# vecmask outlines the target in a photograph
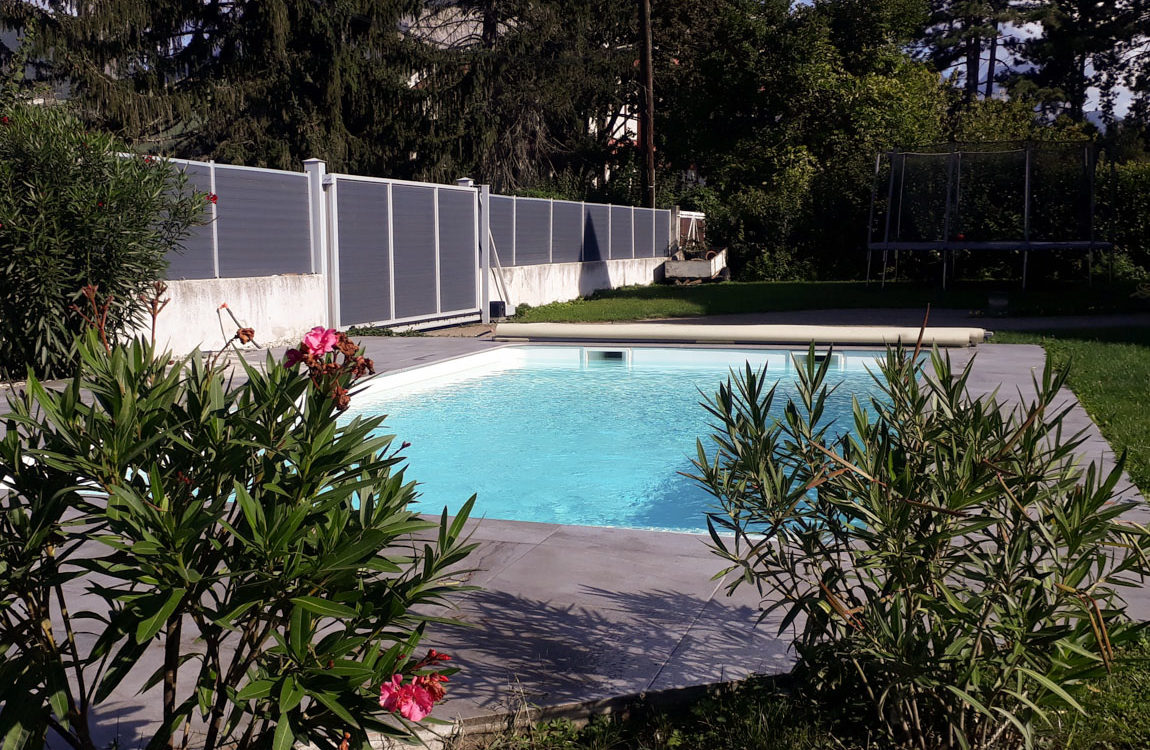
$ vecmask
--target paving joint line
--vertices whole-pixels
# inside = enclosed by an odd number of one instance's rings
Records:
[[[650,691],[652,687],[670,663],[693,629],[702,616],[707,607],[714,599],[715,595],[723,584],[725,577],[718,581],[707,599],[702,605],[683,633],[670,650],[665,660],[660,664],[659,668],[647,684],[643,692]]]

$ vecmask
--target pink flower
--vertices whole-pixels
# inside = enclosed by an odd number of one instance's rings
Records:
[[[403,717],[412,721],[420,721],[431,713],[434,703],[432,697],[428,691],[419,685],[411,683],[402,684],[403,676],[395,673],[390,681],[381,685],[380,694],[380,706],[389,712],[397,712]]]
[[[394,711],[396,707],[396,697],[401,688],[402,678],[401,674],[394,674],[390,682],[385,682],[381,685],[379,702],[381,707],[388,711]]]
[[[430,694],[423,688],[414,684],[409,684],[402,687],[397,698],[397,709],[401,716],[412,721],[420,721],[431,713],[434,703]]]
[[[333,329],[326,329],[320,325],[312,329],[304,336],[303,341],[304,346],[306,346],[309,353],[314,356],[322,356],[332,351],[338,340],[337,332]]]

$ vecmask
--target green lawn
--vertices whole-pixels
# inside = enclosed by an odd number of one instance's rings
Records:
[[[1115,451],[1128,451],[1127,470],[1144,495],[1150,496],[1150,328],[1104,328],[1106,329],[1053,331],[1038,333],[998,332],[993,339],[998,343],[1041,343],[1057,365],[1070,364],[1069,385]]]
[[[523,309],[515,318],[516,322],[591,322],[815,309],[880,307],[923,308],[929,303],[936,307],[976,310],[988,310],[990,295],[1007,295],[1010,314],[1064,314],[1113,311],[1150,310],[1150,301],[1130,296],[1136,287],[1126,284],[1088,286],[1081,283],[1051,284],[1026,292],[1000,284],[965,283],[945,292],[930,283],[903,282],[887,284],[885,288],[862,282],[726,282],[684,286],[660,285],[599,291],[584,299]]]

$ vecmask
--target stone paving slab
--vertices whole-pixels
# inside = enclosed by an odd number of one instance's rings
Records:
[[[756,626],[758,597],[749,588],[734,598],[726,597],[719,582],[710,580],[723,565],[707,548],[703,535],[483,520],[472,525],[473,539],[482,545],[476,573],[469,581],[483,587],[462,600],[458,617],[470,627],[440,629],[429,637],[430,645],[453,653],[463,670],[455,679],[442,715],[463,720],[524,707],[520,704],[547,706],[733,679],[757,671],[784,671],[793,663],[786,645],[774,637],[777,627],[768,621]],[[520,541],[506,540],[527,531]],[[546,529],[543,539],[531,538]]]

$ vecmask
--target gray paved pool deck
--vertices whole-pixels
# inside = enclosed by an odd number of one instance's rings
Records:
[[[746,590],[732,599],[725,596],[720,582],[710,580],[722,565],[699,536],[661,532],[551,525],[482,519],[472,523],[473,539],[481,544],[471,563],[476,569],[469,581],[482,588],[461,598],[456,616],[472,628],[432,627],[424,644],[453,654],[461,671],[452,681],[448,700],[435,714],[442,719],[475,719],[531,706],[549,707],[710,683],[741,677],[751,672],[778,673],[790,668],[794,657],[770,620],[755,625],[758,601]],[[951,352],[957,364],[978,353],[969,389],[976,396],[996,390],[1007,400],[1031,393],[1031,374],[1041,371],[1045,353],[1037,346],[995,345]],[[499,346],[498,342],[475,338],[395,337],[362,340],[381,372],[400,370]],[[105,706],[103,730],[126,747],[144,744],[160,714],[158,703],[150,697],[124,693]],[[1074,403],[1071,422],[1089,431],[1083,457],[1110,465],[1114,454],[1069,392],[1065,403]],[[1150,620],[1150,591],[1140,589],[1130,597],[1132,617]],[[1146,523],[1150,515],[1143,506],[1136,519]],[[141,672],[146,675],[153,667],[142,663]],[[1121,492],[1135,493],[1127,481]]]

